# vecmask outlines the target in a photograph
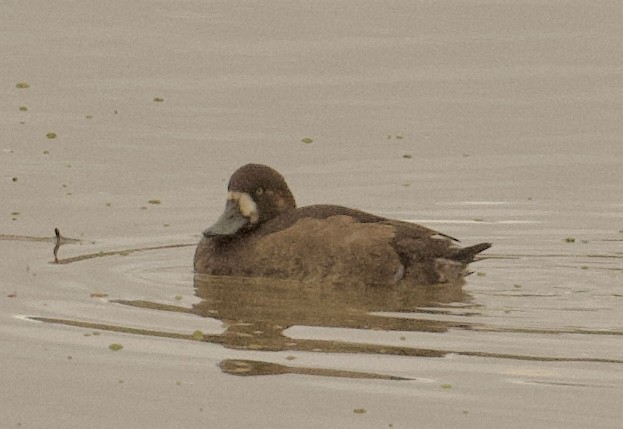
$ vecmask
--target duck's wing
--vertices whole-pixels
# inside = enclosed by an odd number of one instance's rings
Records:
[[[326,219],[333,216],[347,216],[353,218],[356,222],[367,223],[381,222],[387,219],[358,210],[336,205],[311,205],[290,210],[285,212],[279,216],[264,223],[257,231],[257,235],[267,235],[289,228],[302,219]]]
[[[403,229],[408,229],[412,231],[416,231],[423,236],[436,237],[442,237],[457,242],[461,241],[448,235],[432,229],[410,222],[391,219],[369,213],[356,209],[335,205],[312,205],[296,209],[297,215],[301,217],[311,217],[321,219],[337,215],[349,216],[358,222],[365,223],[382,223],[391,225]]]
[[[422,239],[436,238],[446,242],[460,242],[456,238],[432,229],[413,223],[405,221],[390,219],[359,210],[337,205],[310,205],[291,210],[270,221],[263,225],[260,233],[264,235],[288,228],[299,220],[304,218],[325,219],[332,216],[347,216],[361,223],[380,223],[390,225],[396,229],[397,235],[405,235],[413,238]]]

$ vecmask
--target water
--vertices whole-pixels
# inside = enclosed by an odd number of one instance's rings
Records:
[[[260,4],[149,0],[128,5],[85,1],[68,6],[39,1],[0,4],[1,99],[0,184],[0,360],[0,414],[6,427],[353,427],[621,427],[623,332],[623,189],[621,7],[612,1],[416,2],[264,2]],[[299,204],[333,203],[420,223],[461,239],[463,244],[493,243],[464,286],[427,290],[336,290],[326,285],[195,279],[190,267],[197,236],[223,209],[227,179],[236,168],[251,161],[270,164],[285,176]],[[54,227],[75,241],[60,246],[61,264],[53,264]]]
[[[429,225],[455,235],[455,230],[470,230],[469,243],[488,235],[495,245],[475,264],[465,286],[453,284],[421,289],[395,287],[366,289],[272,280],[209,277],[188,272],[193,250],[192,243],[152,246],[135,245],[101,254],[89,252],[61,260],[73,274],[73,281],[89,290],[106,292],[94,312],[93,303],[48,303],[46,311],[28,317],[54,325],[66,325],[83,332],[116,333],[171,341],[168,352],[191,358],[195,354],[179,343],[206,346],[205,358],[227,376],[266,377],[266,389],[292,389],[292,393],[319,389],[329,396],[360,389],[371,393],[358,403],[367,415],[391,409],[393,401],[426,405],[425,417],[431,422],[445,422],[449,415],[438,416],[439,404],[448,401],[466,425],[501,423],[521,407],[526,413],[516,421],[518,427],[526,424],[595,425],[599,427],[615,427],[620,416],[619,393],[623,387],[620,369],[623,364],[623,309],[621,233],[610,225],[619,212],[600,211],[580,216],[590,227],[557,229],[556,222],[565,222],[564,216],[539,202],[459,202],[438,204],[438,219],[419,219]],[[476,209],[483,219],[471,220],[453,219],[453,214]],[[403,424],[409,413],[394,411],[387,424]],[[568,224],[578,220],[578,210],[567,215]],[[371,400],[374,391],[383,392],[386,400]],[[288,375],[298,380],[295,387],[282,377]],[[70,252],[74,243],[60,250]],[[529,214],[520,215],[519,205]]]

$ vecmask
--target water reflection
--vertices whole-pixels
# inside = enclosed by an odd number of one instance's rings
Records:
[[[604,336],[621,335],[620,329],[610,327],[602,329],[578,326],[575,317],[571,322],[545,323],[569,312],[569,298],[560,296],[560,289],[550,288],[547,296],[561,297],[557,306],[542,299],[545,293],[538,283],[501,288],[496,279],[490,280],[493,285],[480,291],[477,304],[463,289],[461,284],[448,284],[417,288],[396,285],[382,288],[352,287],[278,280],[223,277],[197,275],[194,279],[194,293],[201,300],[190,307],[139,300],[111,300],[112,303],[164,313],[179,312],[217,319],[223,323],[224,331],[219,334],[208,334],[198,331],[155,329],[125,325],[109,318],[98,321],[30,316],[29,319],[90,329],[219,344],[226,348],[250,351],[246,353],[232,353],[234,359],[226,359],[218,364],[222,372],[237,375],[300,374],[321,376],[397,380],[403,379],[392,375],[329,368],[301,367],[296,353],[280,355],[256,353],[260,351],[299,352],[439,357],[451,354],[474,357],[546,362],[561,361],[621,364]],[[577,273],[565,269],[558,272],[561,276],[560,284],[578,285],[571,293],[575,309],[594,312],[596,295],[582,294],[584,301],[578,301],[576,292],[583,292],[588,284],[576,281]],[[423,332],[440,334],[412,336],[416,341],[397,342],[395,335],[386,346],[382,332],[402,331],[400,340],[407,339],[406,332]],[[520,310],[531,309],[532,313],[519,317],[510,317],[514,308],[507,305],[509,296],[528,300]],[[520,262],[522,272],[528,267],[551,270],[551,261],[546,261],[540,266],[539,259],[507,259]],[[174,271],[185,272],[187,265],[167,266],[148,272],[157,278]],[[603,289],[609,278],[603,277],[599,291],[609,303],[617,288]],[[71,258],[70,262],[122,253],[118,251]],[[541,346],[545,334],[552,346],[547,353]],[[591,269],[577,272],[591,274],[592,279],[602,271]],[[588,354],[584,349],[587,340],[596,345]],[[136,264],[127,274],[136,277]],[[190,287],[188,276],[182,283],[184,287]],[[515,342],[524,345],[520,351],[514,346]],[[574,334],[568,338],[557,338],[562,334]],[[500,269],[513,273],[505,264]],[[504,300],[494,298],[502,293]],[[508,338],[494,333],[509,334]],[[482,277],[479,282],[490,278]]]
[[[219,343],[229,348],[259,350],[289,350],[342,353],[373,353],[418,356],[445,356],[445,351],[334,341],[294,339],[284,335],[284,330],[295,325],[380,330],[444,332],[453,327],[465,325],[451,322],[410,319],[371,314],[373,312],[414,312],[420,307],[429,307],[457,301],[467,301],[471,298],[463,291],[460,284],[449,284],[420,288],[394,286],[390,288],[360,288],[263,279],[247,279],[199,275],[195,277],[196,294],[203,300],[194,306],[193,312],[208,317],[216,317],[224,322],[226,329],[222,335],[205,336],[207,341]],[[246,365],[233,365],[239,370],[231,372],[239,374]],[[225,372],[232,365],[220,365]]]

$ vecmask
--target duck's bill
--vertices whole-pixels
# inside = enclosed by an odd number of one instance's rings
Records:
[[[240,211],[238,201],[234,200],[228,200],[226,206],[225,210],[215,224],[202,232],[205,237],[224,236],[230,236],[235,234],[242,229],[250,224],[250,219],[244,216]]]

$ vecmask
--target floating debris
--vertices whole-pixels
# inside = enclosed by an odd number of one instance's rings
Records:
[[[363,408],[357,408],[353,410],[354,413],[359,414],[363,414],[367,412],[367,410]]]
[[[13,182],[17,182],[18,180],[18,178],[17,177],[13,177],[12,180]]]
[[[155,102],[163,102],[164,100],[163,98],[159,97],[154,97],[153,100]]]
[[[58,251],[61,245],[66,243],[77,242],[81,241],[78,239],[64,237],[60,234],[60,230],[58,228],[54,228],[55,238],[51,238],[54,240],[55,244],[53,251],[54,257],[54,263],[59,263],[58,255]],[[44,241],[48,241],[51,239],[45,238]]]
[[[306,143],[304,144],[309,144],[313,143],[313,139],[308,137],[306,137],[302,139],[301,142]]]
[[[54,260],[55,263],[58,263],[58,251],[60,247],[61,243],[61,236],[59,228],[55,228],[54,231],[56,237],[55,246],[53,250]]]
[[[576,239],[575,241],[575,238],[571,237],[569,237],[564,240],[568,243],[575,243]]]
[[[104,298],[110,296],[106,293],[94,292],[90,294],[91,299],[92,298]]]
[[[450,384],[441,384],[441,388],[448,390],[446,389],[451,389],[452,387],[452,385]]]
[[[15,85],[17,89],[26,89],[30,88],[30,84],[29,84],[25,82],[20,82]]]
[[[148,203],[153,205],[157,205],[161,204],[161,200],[157,199],[152,199],[148,201]]]
[[[109,349],[113,351],[118,351],[122,349],[124,347],[120,344],[117,343],[113,343],[109,345]]]
[[[205,337],[204,338],[204,333],[200,330],[195,330],[192,335],[192,338],[195,340],[199,341],[203,341]]]
[[[24,112],[29,110],[28,109],[26,106],[21,106],[20,105],[19,110]]]
[[[411,159],[412,157],[412,155],[410,154],[405,154],[404,153],[403,158],[407,159]]]
[[[175,298],[175,300],[182,300],[182,296],[178,295],[176,295]]]
[[[47,138],[50,139],[55,139],[57,136],[58,135],[54,132],[48,132],[46,135]]]

